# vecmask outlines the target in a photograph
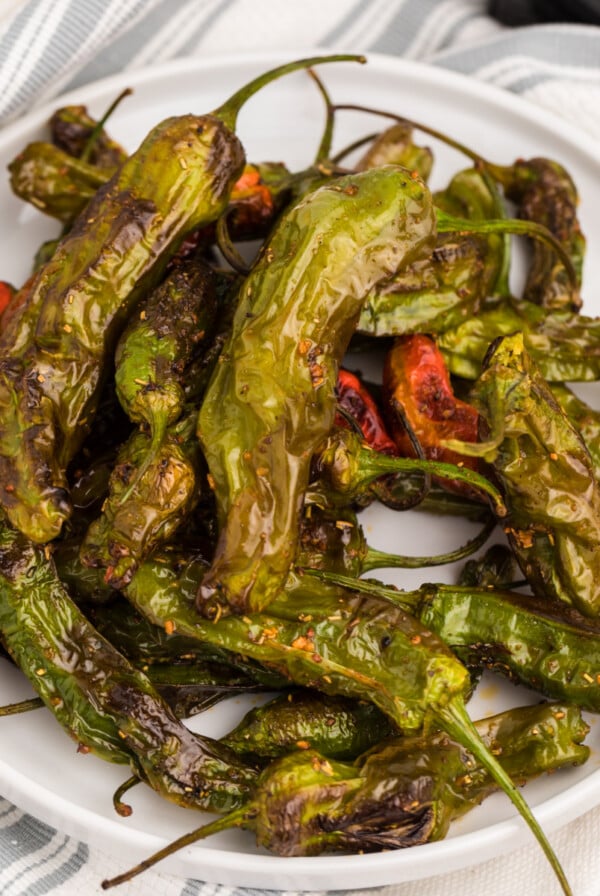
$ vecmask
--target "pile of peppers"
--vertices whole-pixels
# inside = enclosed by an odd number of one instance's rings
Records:
[[[92,752],[130,770],[113,798],[116,813],[132,813],[124,794],[140,782],[183,807],[218,815],[102,887],[113,887],[181,847],[233,826],[253,831],[257,843],[282,856],[398,849],[442,838],[451,823],[498,788],[505,792],[539,841],[565,894],[571,893],[565,873],[519,788],[529,778],[588,760],[584,712],[600,713],[600,413],[582,403],[567,382],[600,378],[600,321],[582,314],[580,294],[585,241],[579,223],[577,186],[558,160],[539,158],[500,164],[401,114],[370,109],[393,123],[334,153],[334,120],[361,108],[336,105],[314,69],[325,63],[361,63],[363,57],[329,56],[291,62],[244,85],[217,110],[163,120],[131,154],[109,136],[111,108],[98,122],[80,105],[56,110],[46,138],[26,146],[9,167],[13,192],[58,222],[59,235],[35,251],[31,277],[23,284],[0,283],[0,646],[31,681],[38,698],[0,710],[2,715],[44,705],[84,753]],[[234,127],[241,106],[270,81],[299,69],[309,70],[326,105],[326,125],[312,164],[300,172],[268,160],[248,160]],[[399,517],[399,552],[392,555],[367,544],[360,513],[376,501],[400,513],[420,511],[443,525],[461,517],[479,524],[479,534],[444,554],[408,556],[401,552],[404,519]],[[532,691],[531,705],[473,721],[466,708],[483,670],[509,677]],[[184,720],[221,700],[248,691],[270,696],[220,741],[194,734]],[[432,567],[469,559],[455,584],[430,583],[405,592],[370,576],[373,570]],[[465,152],[466,164],[442,190],[427,185],[436,158],[418,134],[427,133]],[[520,296],[510,292],[511,234],[529,243],[528,273]],[[368,383],[359,371],[364,350],[381,359],[382,382]]]

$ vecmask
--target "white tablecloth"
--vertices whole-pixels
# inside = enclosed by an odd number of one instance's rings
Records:
[[[345,52],[379,52],[423,61],[491,82],[550,110],[600,139],[600,27],[562,24],[506,29],[486,15],[485,0],[302,0],[301,4],[268,0],[5,0],[0,5],[0,125],[6,124],[67,89],[122,70],[132,70],[179,56],[212,56],[239,51],[289,49],[291,59],[300,48],[319,45]],[[0,892],[5,896],[79,896],[100,892],[99,880],[123,870],[111,856],[53,830],[0,798]],[[538,847],[524,837],[528,845],[510,856],[476,865],[471,869],[373,891],[386,896],[510,896],[547,896],[558,888]],[[550,837],[563,863],[576,896],[600,895],[600,807]],[[179,879],[151,870],[118,891],[124,896],[250,896],[250,891]]]

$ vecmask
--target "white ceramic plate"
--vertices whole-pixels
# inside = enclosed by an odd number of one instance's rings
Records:
[[[561,160],[573,172],[582,196],[581,219],[591,246],[585,270],[584,302],[587,313],[600,313],[600,163],[594,143],[567,124],[510,95],[442,70],[371,55],[366,66],[349,63],[324,66],[319,70],[335,100],[382,107],[427,122],[469,144],[493,161],[507,164],[518,156],[546,155]],[[134,814],[128,819],[117,818],[112,809],[111,794],[126,776],[123,769],[80,754],[45,710],[0,720],[0,793],[57,828],[123,857],[123,868],[198,824],[198,816],[165,803],[144,787],[131,792]],[[413,880],[474,864],[527,843],[530,836],[506,799],[499,794],[455,825],[446,841],[377,855],[283,859],[255,851],[251,834],[231,831],[170,858],[162,867],[172,873],[225,884],[264,888],[353,889]],[[89,86],[60,101],[85,103],[98,116],[124,86],[134,87],[134,95],[124,101],[111,120],[110,131],[133,151],[150,127],[169,114],[210,111],[249,78],[292,57],[274,54],[208,61],[181,61],[132,75],[123,75]],[[250,160],[283,160],[296,169],[309,163],[318,143],[324,110],[313,84],[304,73],[281,80],[255,97],[241,113],[238,130]],[[526,786],[526,796],[547,832],[566,823],[600,802],[600,730],[593,720],[589,740],[594,755],[584,768],[564,771]],[[371,544],[382,549],[417,554],[447,550],[474,532],[466,523],[441,524],[422,514],[401,515],[372,507],[362,517]],[[5,177],[0,184],[2,267],[0,276],[19,284],[27,276],[33,253],[41,241],[56,234],[57,225],[13,198]],[[3,169],[27,142],[42,135],[47,118],[59,100],[0,132],[0,164]],[[538,701],[535,695],[486,677],[470,707],[474,718],[519,703]],[[250,702],[237,700],[218,706],[189,723],[195,729],[216,737],[228,730]],[[350,112],[340,115],[335,131],[338,148],[382,125],[381,121]],[[18,671],[1,662],[0,704],[29,696],[30,688]],[[454,152],[434,145],[436,160],[432,186],[440,186],[466,162]],[[410,588],[424,580],[453,581],[454,569],[438,568],[434,571],[387,575],[388,579]],[[585,391],[590,400],[599,390],[594,385]]]

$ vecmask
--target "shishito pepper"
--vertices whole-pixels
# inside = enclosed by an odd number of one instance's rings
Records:
[[[106,122],[116,107],[132,90],[126,89],[112,102],[99,121],[90,115],[85,105],[68,105],[55,110],[49,121],[49,126],[52,143],[75,158],[85,157],[85,160],[102,169],[115,169],[127,159],[127,151],[108,134],[105,128]]]
[[[427,584],[414,591],[402,591],[371,579],[360,579],[320,570],[305,570],[305,576],[319,578],[326,584],[342,586],[358,593],[389,600],[415,614],[424,625],[439,636],[468,667],[474,670],[485,669],[499,673],[552,699],[563,700],[595,713],[600,712],[600,655],[598,650],[600,627],[597,620],[583,616],[573,608],[561,603],[492,587],[483,579],[480,585],[462,585]]]
[[[391,739],[351,764],[329,759],[315,749],[291,753],[269,764],[259,777],[254,794],[244,807],[177,840],[125,874],[101,884],[104,889],[126,881],[177,850],[232,826],[255,831],[257,844],[285,856],[309,856],[335,852],[370,852],[403,848],[444,838],[452,820],[474,808],[497,788],[478,760],[445,734],[427,736]],[[501,757],[502,765],[515,780],[524,781],[563,767],[584,764],[590,751],[582,742],[588,729],[577,708],[555,704],[535,707],[521,707],[476,722],[477,731],[487,746]]]
[[[491,465],[509,508],[503,526],[525,577],[538,595],[556,598],[574,606],[585,615],[597,616],[600,611],[600,492],[589,453],[579,433],[559,406],[549,387],[525,349],[522,335],[518,333],[496,341],[490,348],[483,371],[472,393],[472,400],[487,422],[490,436],[479,445],[449,441],[464,453],[484,456]]]
[[[79,743],[82,752],[92,751],[108,761],[130,764],[134,774],[166,798],[180,805],[223,811],[240,804],[240,798],[247,793],[256,775],[219,744],[191,732],[177,719],[158,695],[147,678],[137,670],[104,638],[98,633],[68,596],[57,576],[48,552],[3,522],[0,531],[0,637],[4,646],[65,730]]]
[[[338,369],[369,288],[431,247],[435,228],[430,194],[421,180],[392,165],[344,177],[309,194],[285,215],[264,247],[260,258],[242,287],[231,338],[226,345],[200,410],[198,429],[215,489],[221,530],[215,557],[199,592],[198,607],[202,613],[243,612],[265,608],[277,593],[293,560],[302,497],[308,482],[311,456],[333,422]]]
[[[329,758],[348,760],[355,758],[394,733],[394,727],[386,716],[371,703],[336,697],[328,697],[319,693],[301,689],[277,697],[262,706],[250,710],[236,727],[224,737],[219,740],[239,755],[253,754],[263,758],[275,758],[295,750],[316,750]]]
[[[509,257],[506,234],[440,233],[433,253],[428,258],[420,259],[371,292],[361,314],[358,326],[358,332],[379,337],[418,333],[436,333],[458,324],[471,315],[476,314],[490,295],[503,294]],[[473,168],[456,174],[445,190],[434,193],[434,202],[442,211],[470,221],[502,218],[504,213],[499,198],[490,180]]]
[[[151,293],[139,313],[130,320],[119,340],[115,353],[115,388],[121,405],[132,421],[148,428],[151,436],[148,452],[137,473],[138,480],[151,463],[155,462],[168,428],[180,418],[186,401],[186,384],[193,361],[210,342],[217,315],[216,277],[211,268],[202,260],[193,256],[174,268],[158,288]],[[134,479],[129,491],[136,485]]]
[[[205,567],[181,566],[178,570],[150,560],[141,565],[127,588],[127,597],[142,614],[158,625],[168,622],[178,632],[247,655],[286,675],[295,683],[315,688],[325,693],[367,700],[380,708],[403,733],[414,733],[438,726],[474,754],[510,799],[534,834],[552,866],[566,895],[572,893],[560,864],[520,792],[481,741],[465,709],[464,701],[471,688],[469,673],[444,643],[413,618],[382,599],[354,595],[348,590],[319,586],[312,577],[289,576],[284,590],[265,613],[223,615],[217,622],[202,619],[192,604]]]
[[[187,233],[218,218],[228,205],[230,192],[244,165],[244,151],[234,131],[237,114],[244,101],[275,78],[310,64],[358,57],[319,57],[283,66],[252,81],[212,114],[202,116],[186,115],[168,119],[157,125],[107,184],[98,191],[47,264],[38,273],[0,337],[0,480],[0,500],[13,524],[38,543],[56,538],[70,509],[64,471],[89,427],[109,355],[128,315],[143,294],[156,283]]]
[[[205,477],[205,471],[198,443],[194,436],[196,408],[194,407],[164,433],[157,449],[153,446],[151,437],[143,431],[136,431],[122,447],[109,481],[109,492],[100,514],[90,525],[81,546],[81,558],[85,566],[105,568],[105,581],[114,588],[122,588],[130,579],[139,562],[159,544],[169,538],[181,525],[200,498]]]
[[[506,296],[502,301],[483,308],[476,316],[445,330],[436,337],[451,374],[468,379],[477,379],[488,348],[495,339],[518,331],[522,332],[526,348],[547,381],[595,381],[600,378],[600,319],[565,310],[548,311],[534,303]]]

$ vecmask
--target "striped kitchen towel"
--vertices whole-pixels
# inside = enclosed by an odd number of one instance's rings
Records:
[[[384,53],[429,63],[481,79],[524,96],[600,139],[600,29],[593,26],[557,23],[509,30],[487,15],[485,0],[304,0],[297,4],[276,0],[12,0],[0,0],[0,124],[6,124],[66,90],[123,70],[133,70],[173,58],[278,49],[297,56],[298,48],[321,46],[334,50]],[[109,854],[65,836],[0,798],[0,891],[3,896],[88,896],[99,891],[99,880],[123,870]],[[547,896],[549,876],[540,852],[533,846],[467,870],[379,890],[387,896],[424,896],[480,896],[511,896],[521,890],[529,896]],[[600,809],[586,814],[553,837],[577,896],[600,896]],[[180,879],[152,870],[116,891],[124,896],[259,896],[257,892]]]

